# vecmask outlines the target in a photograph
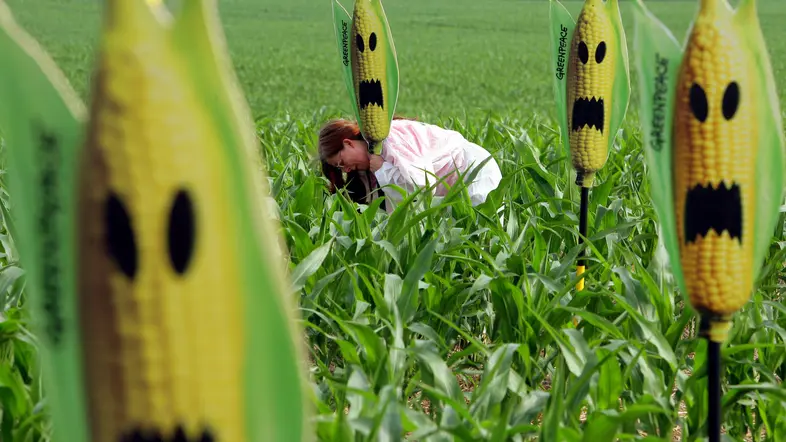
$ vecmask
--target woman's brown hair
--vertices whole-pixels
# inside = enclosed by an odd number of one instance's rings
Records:
[[[324,124],[319,132],[318,141],[318,148],[322,171],[330,183],[330,192],[334,193],[339,189],[346,188],[349,193],[349,198],[356,203],[367,204],[366,188],[362,180],[362,174],[368,171],[348,171],[346,182],[340,169],[327,163],[327,159],[339,153],[343,148],[343,140],[347,139],[360,141],[364,140],[356,121],[344,119],[333,119]],[[371,192],[379,188],[375,175],[367,172]],[[393,120],[414,120],[416,119],[394,115]]]

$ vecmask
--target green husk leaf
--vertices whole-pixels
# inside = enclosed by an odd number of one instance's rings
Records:
[[[628,108],[631,89],[629,71],[629,60],[626,35],[622,23],[618,0],[607,0],[606,7],[610,16],[612,23],[616,41],[616,47],[619,48],[621,62],[616,63],[615,77],[612,95],[613,99],[611,112],[608,145],[608,150],[610,153],[618,131],[625,117]]]
[[[74,234],[76,162],[80,150],[86,113],[83,104],[55,63],[42,47],[16,23],[7,5],[0,1],[0,59],[4,60],[0,73],[0,130],[8,148],[9,191],[12,203],[11,212],[17,229],[15,238],[26,275],[34,329],[42,342],[41,351],[47,395],[57,439],[81,442],[88,441],[79,326],[76,305],[74,250]]]
[[[190,79],[197,90],[212,92],[200,95],[202,104],[223,140],[226,161],[215,167],[226,167],[225,174],[232,182],[237,231],[241,233],[241,286],[247,288],[243,294],[245,333],[245,417],[248,440],[297,441],[312,439],[308,421],[310,406],[298,337],[299,333],[294,321],[294,301],[288,296],[291,292],[291,281],[281,276],[287,274],[283,254],[283,242],[275,222],[262,204],[269,190],[249,109],[233,70],[218,14],[216,0],[186,0],[173,32],[173,37],[179,46],[179,52],[189,67]]]
[[[553,86],[557,111],[556,115],[565,154],[570,158],[567,106],[567,85],[568,59],[570,48],[570,41],[575,28],[575,21],[565,7],[557,0],[550,0],[550,8],[549,12],[550,24],[551,59],[554,78]]]
[[[335,35],[337,40],[339,59],[342,66],[342,71],[345,83],[355,117],[358,122],[360,119],[359,110],[355,93],[352,72],[352,68],[350,56],[350,35],[352,23],[352,18],[345,8],[336,0],[332,0],[332,5]]]
[[[375,12],[383,24],[385,32],[385,37],[380,41],[385,49],[387,55],[386,70],[387,80],[384,86],[386,89],[388,118],[392,121],[395,111],[398,98],[399,82],[399,69],[393,36],[384,9],[380,0],[372,0],[372,6]]]
[[[645,157],[649,166],[649,175],[652,200],[659,219],[662,240],[670,258],[672,273],[681,291],[685,294],[685,286],[681,267],[673,204],[672,163],[672,126],[675,88],[678,71],[681,63],[682,50],[670,31],[653,15],[649,12],[640,0],[635,0],[634,5],[634,17],[635,29],[634,48],[636,68],[638,73],[640,95],[640,123],[642,128]]]
[[[755,72],[755,76],[750,83],[760,89],[756,93],[758,108],[757,112],[759,124],[758,132],[760,136],[756,166],[756,215],[754,235],[753,279],[758,278],[766,252],[771,242],[783,199],[784,179],[783,172],[786,167],[784,152],[784,131],[782,123],[780,106],[770,58],[757,16],[755,0],[741,0],[737,10],[735,19],[740,35],[745,39],[749,49],[750,65]]]

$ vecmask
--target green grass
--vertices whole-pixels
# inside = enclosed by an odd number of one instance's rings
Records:
[[[288,251],[309,345],[320,441],[398,440],[405,434],[419,441],[539,441],[702,440],[706,414],[704,363],[707,345],[695,335],[696,319],[682,295],[675,292],[657,236],[637,121],[635,87],[630,117],[592,193],[589,222],[593,251],[585,293],[575,295],[571,276],[577,253],[578,197],[569,166],[555,136],[547,31],[548,3],[505,0],[390,1],[385,4],[399,51],[402,83],[398,111],[453,128],[493,152],[506,178],[487,204],[473,210],[456,194],[442,202],[427,200],[399,208],[393,215],[367,210],[359,214],[346,200],[327,194],[313,159],[316,130],[324,120],[349,110],[331,29],[329,1],[283,0],[279,1],[221,0],[220,7],[235,66],[254,114]],[[725,432],[735,440],[785,440],[786,393],[780,383],[786,374],[786,326],[782,296],[784,230],[781,218],[758,289],[736,319],[729,344],[725,349]],[[8,0],[21,23],[48,49],[82,96],[86,99],[99,21],[99,2],[88,0]],[[18,282],[3,292],[6,318],[0,325],[6,347],[13,342],[15,366],[0,364],[3,441],[45,440],[50,431],[33,357],[35,346],[17,303],[22,287]],[[784,104],[786,47],[782,29],[786,8],[775,0],[761,0],[760,13]],[[662,1],[647,4],[682,39],[696,2]],[[630,4],[621,6],[629,40],[633,39]],[[0,236],[12,264],[15,256],[7,237]],[[16,282],[13,266],[0,280]],[[570,2],[567,7],[575,14],[581,3]],[[570,320],[574,315],[582,319],[575,328]],[[504,226],[494,213],[504,212]]]

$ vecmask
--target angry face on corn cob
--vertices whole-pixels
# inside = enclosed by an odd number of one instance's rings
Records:
[[[13,210],[20,220],[20,253],[30,272],[35,311],[44,318],[44,355],[54,375],[50,390],[56,438],[73,442],[112,441],[307,441],[307,401],[297,336],[283,271],[280,240],[260,206],[264,188],[251,122],[231,73],[213,0],[186,0],[174,21],[162,5],[153,7],[143,0],[109,0],[101,43],[89,118],[50,61],[12,22],[4,5],[0,4],[0,53],[16,67],[0,71],[0,102],[16,102],[13,113],[0,107],[0,126],[9,138],[15,204]]]
[[[556,67],[555,88],[563,139],[570,154],[573,166],[577,173],[576,184],[582,187],[592,187],[596,173],[605,165],[610,147],[627,110],[630,88],[629,83],[626,38],[622,27],[617,0],[586,0],[575,24],[567,11],[555,0],[551,0],[552,57]]]
[[[636,22],[641,37],[637,42],[638,65],[641,73],[642,111],[647,159],[651,166],[652,191],[675,276],[681,288],[688,293],[692,306],[700,312],[719,318],[727,318],[747,302],[772,235],[782,197],[784,157],[780,112],[769,60],[756,15],[755,0],[742,0],[735,12],[725,0],[700,0],[698,12],[682,51],[666,28],[637,1]]]
[[[397,100],[399,80],[397,59],[389,26],[380,0],[355,0],[352,18],[336,0],[332,0],[333,4],[335,30],[348,90],[359,125],[362,134],[369,144],[372,151],[378,153],[377,147],[388,135]]]

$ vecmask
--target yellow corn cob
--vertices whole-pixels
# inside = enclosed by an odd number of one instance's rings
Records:
[[[90,122],[80,174],[78,237],[79,260],[78,291],[92,441],[147,440],[189,440],[246,441],[243,405],[243,312],[238,262],[240,242],[220,232],[234,232],[231,202],[220,196],[229,194],[221,142],[206,114],[199,112],[197,93],[166,29],[155,19],[146,3],[136,0],[113,0],[108,3],[110,17],[102,40]]]
[[[613,85],[613,77],[618,55],[612,22],[602,0],[587,0],[578,18],[572,39],[568,67],[567,101],[568,115],[568,125],[572,163],[577,172],[576,184],[583,187],[591,187],[596,173],[605,163],[607,159]]]
[[[382,22],[372,9],[371,0],[355,0],[352,25],[353,47],[351,54],[355,93],[364,136],[370,142],[375,143],[384,140],[389,133],[390,125],[386,88],[387,84],[387,55],[385,46],[388,39]]]
[[[738,36],[731,9],[724,0],[703,0],[686,45],[677,82],[674,122],[675,149],[674,153],[675,211],[682,267],[686,286],[692,305],[698,310],[721,317],[728,316],[743,306],[748,300],[752,282],[751,267],[753,247],[755,161],[757,145],[756,85],[746,63],[746,49],[742,46],[744,39]]]

